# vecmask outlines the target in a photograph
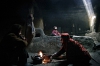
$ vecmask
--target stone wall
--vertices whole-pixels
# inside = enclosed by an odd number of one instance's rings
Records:
[[[28,47],[28,49],[27,47],[28,52],[36,53],[40,51],[41,50],[46,53],[53,53],[57,52],[60,48],[61,46],[60,37],[58,36],[45,36],[43,37],[34,37],[31,43]],[[91,37],[85,36],[73,36],[73,40],[74,38],[77,42],[78,40],[90,53],[92,50],[94,45],[94,41]]]

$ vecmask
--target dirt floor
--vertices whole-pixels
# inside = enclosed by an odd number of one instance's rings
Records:
[[[59,62],[63,62],[63,60],[54,60],[54,59],[50,63],[47,63],[47,64],[38,64],[36,65],[35,64],[34,65],[30,63],[32,62],[31,56],[34,56],[36,53],[29,53],[28,64],[27,66],[58,66],[59,65]],[[90,54],[92,57],[93,58],[92,60],[90,61],[91,65],[90,66],[100,66],[100,50],[97,50],[93,52],[90,52]],[[70,64],[68,66],[74,66],[72,64]],[[93,59],[95,59],[93,60]],[[94,61],[95,60],[95,61]]]

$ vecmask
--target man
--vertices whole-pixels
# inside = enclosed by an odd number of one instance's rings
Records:
[[[59,51],[51,57],[54,58],[56,58],[60,56],[62,54],[66,52],[66,57],[67,61],[66,66],[68,62],[69,63],[70,63],[74,65],[75,66],[87,66],[88,65],[90,60],[91,60],[91,57],[87,50],[78,42],[74,40],[71,38],[70,37],[68,33],[62,33],[61,36],[62,47],[61,47],[60,51]]]
[[[53,36],[61,36],[61,35],[57,29],[57,26],[54,26],[54,29],[51,34]]]
[[[22,27],[22,26],[18,24],[14,24],[11,29],[9,33],[4,37],[0,43],[0,64],[4,65],[2,66],[7,66],[5,65],[10,66],[15,65],[22,66],[26,66],[27,62],[28,54],[26,50],[26,47],[28,43],[27,42],[24,36],[21,35]]]

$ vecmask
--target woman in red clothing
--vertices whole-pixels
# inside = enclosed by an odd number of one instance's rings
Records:
[[[62,47],[61,48],[57,53],[52,56],[52,58],[57,58],[58,57],[65,52],[66,52],[66,56],[67,62],[71,63],[76,66],[87,66],[85,65],[90,63],[89,62],[91,59],[91,57],[89,53],[83,46],[83,45],[76,41],[71,38],[70,37],[68,33],[62,33],[61,36]]]

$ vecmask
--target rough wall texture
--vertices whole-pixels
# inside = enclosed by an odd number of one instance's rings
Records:
[[[42,18],[38,18],[34,20],[34,22],[35,28],[39,28],[44,29],[43,20]]]
[[[34,37],[31,43],[28,47],[28,49],[27,47],[28,52],[36,53],[40,51],[41,50],[46,53],[53,53],[57,52],[60,48],[61,44],[60,39],[60,37],[56,36],[46,36],[42,37]],[[74,36],[73,38],[81,43],[88,51],[92,51],[93,45],[94,47],[94,42],[92,38],[87,36]]]
[[[87,33],[86,36],[89,36],[92,37],[95,42],[95,44],[98,44],[97,42],[100,42],[100,32],[92,32],[92,33]],[[100,43],[99,44],[100,44]]]

